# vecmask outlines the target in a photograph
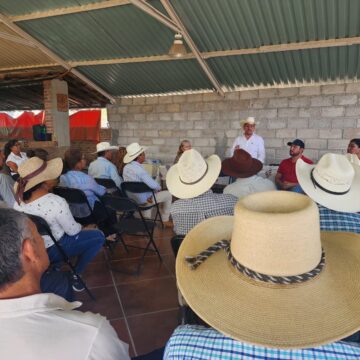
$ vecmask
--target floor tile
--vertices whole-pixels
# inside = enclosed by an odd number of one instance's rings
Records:
[[[151,314],[129,317],[128,321],[131,333],[134,339],[136,351],[139,355],[147,353],[154,350],[165,346],[167,341],[178,324],[178,309],[168,311],[164,311]]]
[[[175,264],[176,260],[173,254],[169,254],[171,255],[162,255],[163,262],[164,262],[168,270],[171,274],[175,276]]]
[[[101,286],[112,285],[112,279],[110,271],[107,263],[105,262],[93,262],[95,263],[90,263],[86,268],[86,269],[82,275],[83,279],[85,280],[88,287],[97,287]]]
[[[135,356],[135,352],[133,346],[131,342],[130,337],[127,326],[126,327],[125,319],[119,319],[115,320],[112,320],[111,323],[117,333],[119,338],[123,341],[129,345],[129,351],[130,357],[131,357]]]
[[[140,274],[131,274],[136,272],[140,263],[140,258],[136,261],[133,259],[127,259],[121,260],[111,261],[111,269],[119,269],[119,272],[113,271],[114,276],[116,284],[121,284],[151,279],[163,277],[167,277],[171,274],[165,264],[159,260],[158,256],[154,255],[154,256],[145,257],[143,263],[141,267]]]
[[[79,310],[84,311],[90,311],[95,313],[99,313],[104,316],[108,318],[109,320],[123,317],[123,313],[116,294],[114,286],[105,286],[107,287],[92,288],[91,290],[97,300],[94,301],[90,299],[86,292],[78,293],[76,299],[83,302],[83,304]]]
[[[126,316],[132,315],[136,315],[151,312],[172,309],[178,306],[176,282],[172,276],[167,278],[160,278],[152,280],[147,280],[121,285],[118,286],[118,288],[121,300]]]

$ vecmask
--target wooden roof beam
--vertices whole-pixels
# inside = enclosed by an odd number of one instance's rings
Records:
[[[104,0],[106,1],[101,1],[84,5],[76,6],[71,6],[63,8],[58,8],[50,10],[44,11],[35,12],[27,14],[22,15],[10,16],[8,17],[10,21],[15,22],[45,18],[85,12],[97,10],[119,6],[131,4],[129,0]]]
[[[195,56],[201,67],[210,81],[212,83],[219,95],[225,96],[225,94],[221,87],[220,83],[219,83],[214,74],[202,56],[202,55],[198,49],[178,15],[173,7],[168,0],[161,0],[161,3],[165,9],[168,13],[171,19],[177,24],[180,29],[180,32],[191,50]]]

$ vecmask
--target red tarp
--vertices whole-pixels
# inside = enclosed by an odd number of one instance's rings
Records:
[[[32,140],[33,138],[32,126],[43,122],[44,112],[41,112],[36,115],[31,112],[25,112],[15,119],[5,113],[0,113],[0,139],[17,139]],[[73,141],[85,140],[90,141],[99,142],[100,138],[100,134],[101,110],[90,110],[88,111],[80,111],[74,114],[69,117],[70,125],[70,140]]]

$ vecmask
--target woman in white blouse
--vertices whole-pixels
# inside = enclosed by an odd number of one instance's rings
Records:
[[[50,192],[57,183],[57,179],[61,173],[63,165],[62,160],[58,158],[46,162],[37,157],[33,157],[19,166],[18,170],[20,177],[14,188],[15,190],[17,202],[14,206],[15,209],[23,212],[39,216],[46,220],[56,240],[58,240],[64,250],[69,257],[77,256],[78,260],[76,266],[77,273],[82,273],[86,266],[98,253],[105,241],[104,234],[98,230],[88,230],[82,229],[81,225],[74,220],[67,203],[64,199]],[[45,244],[49,257],[51,263],[62,262],[62,257],[58,250],[54,245],[50,238],[44,237]],[[80,283],[77,283],[74,278],[73,289],[76,291],[82,291],[83,289]]]
[[[6,165],[10,168],[11,174],[11,175],[15,181],[19,177],[18,172],[18,168],[22,163],[28,159],[26,154],[25,152],[21,152],[21,145],[19,141],[15,139],[8,141],[5,145],[4,149],[4,153],[6,160]]]

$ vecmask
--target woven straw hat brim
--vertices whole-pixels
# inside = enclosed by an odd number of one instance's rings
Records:
[[[262,169],[263,165],[260,160],[254,159],[253,159],[252,163],[252,167],[245,172],[241,171],[241,167],[240,165],[238,169],[236,169],[232,167],[231,158],[228,158],[222,161],[222,169],[223,173],[229,176],[231,176],[239,178],[246,178],[252,176],[256,174]]]
[[[147,147],[141,147],[136,153],[128,155],[130,154],[127,153],[124,157],[123,162],[127,164],[128,163],[135,159],[135,158],[141,154],[141,153],[146,151]]]
[[[44,171],[32,179],[26,184],[24,192],[29,190],[38,184],[43,182],[46,181],[56,179],[60,176],[63,168],[63,162],[61,158],[56,158],[51,160],[47,161],[47,165]],[[14,185],[14,192],[16,193],[18,185],[17,181]],[[37,169],[32,169],[33,172]],[[24,162],[22,165],[25,164]]]
[[[352,233],[330,232],[321,232],[321,239],[326,258],[326,264],[321,274],[306,283],[284,287],[268,286],[249,280],[235,270],[230,264],[224,251],[220,251],[210,257],[195,270],[191,270],[184,260],[185,256],[194,256],[220,239],[231,239],[234,218],[230,216],[222,216],[209,219],[199,224],[188,233],[181,246],[176,261],[176,273],[178,285],[189,306],[208,324],[222,333],[232,338],[249,343],[272,348],[308,348],[333,342],[355,333],[360,329],[360,236]]]
[[[206,160],[208,167],[207,173],[202,180],[195,184],[188,185],[181,182],[177,164],[174,165],[168,170],[166,178],[166,182],[168,190],[172,195],[180,199],[184,199],[191,198],[198,196],[209,190],[216,181],[220,172],[221,168],[221,162],[220,158],[216,155],[210,155]]]
[[[360,212],[360,167],[354,164],[352,164],[355,171],[355,175],[349,192],[343,195],[336,195],[330,194],[322,190],[318,187],[315,188],[310,177],[311,170],[317,165],[313,164],[308,164],[299,159],[296,164],[296,173],[300,185],[306,194],[316,202],[325,207],[336,211],[345,212]]]

